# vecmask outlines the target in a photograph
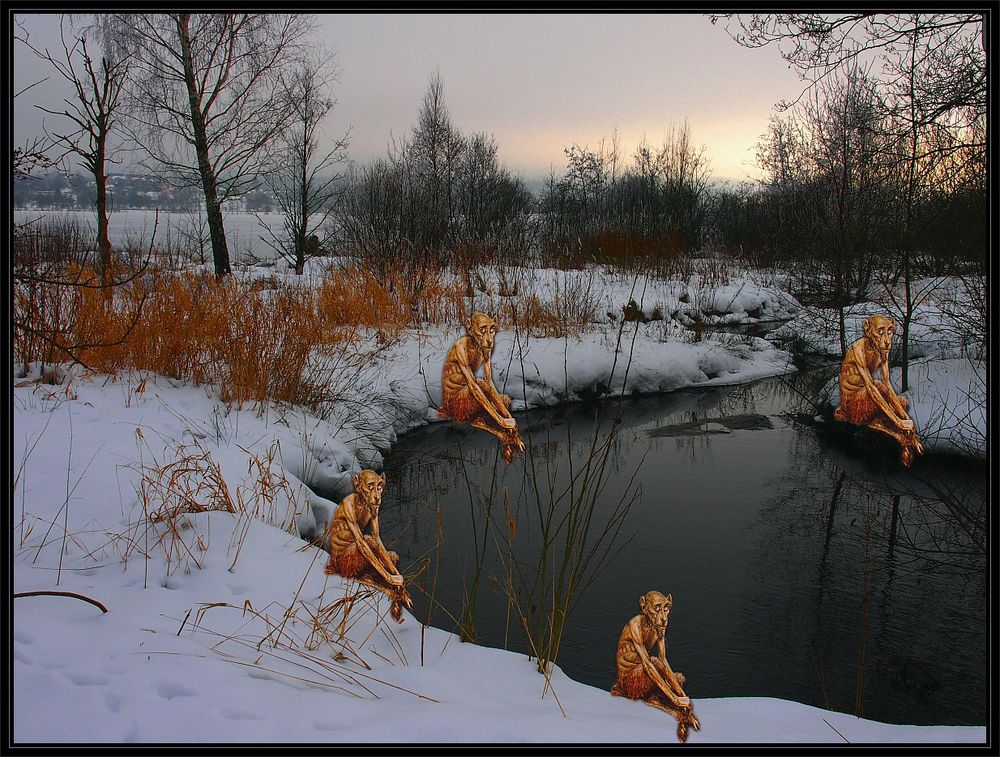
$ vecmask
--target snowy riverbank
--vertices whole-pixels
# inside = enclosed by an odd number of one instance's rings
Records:
[[[400,626],[390,621],[386,601],[361,593],[344,623],[344,598],[359,588],[323,574],[324,552],[299,537],[318,534],[336,505],[312,490],[343,491],[358,468],[381,466],[381,454],[408,428],[436,420],[441,357],[460,332],[429,328],[403,333],[364,369],[330,366],[329,385],[339,400],[322,419],[299,408],[230,407],[218,401],[216,390],[145,373],[108,377],[71,372],[53,385],[32,374],[14,377],[13,583],[15,592],[56,590],[81,594],[106,605],[107,614],[84,600],[36,595],[13,600],[14,741],[19,742],[305,742],[340,744],[390,742],[629,742],[674,745],[676,723],[665,714],[553,672],[550,689],[524,655],[460,643],[454,634],[421,626],[412,615]],[[596,296],[618,317],[580,338],[556,339],[501,333],[494,359],[496,379],[520,409],[609,394],[651,392],[743,382],[792,370],[789,353],[755,337],[720,334],[701,340],[682,326],[693,322],[744,323],[794,315],[795,300],[756,284],[647,283],[641,290],[625,280],[606,282]],[[689,743],[986,743],[986,727],[890,726],[787,701],[763,698],[701,699],[691,690],[703,730],[691,734]],[[932,418],[939,405],[954,408],[954,393],[939,390],[970,378],[961,368],[939,360],[913,369],[915,418]],[[561,274],[537,271],[531,287],[575,287]],[[647,318],[649,323],[621,322],[622,305],[632,297]],[[193,503],[209,510],[231,503],[236,512],[172,512]],[[476,307],[496,306],[496,290],[488,283]],[[979,424],[973,399],[966,416]]]

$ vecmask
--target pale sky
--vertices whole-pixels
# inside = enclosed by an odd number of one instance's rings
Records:
[[[439,70],[444,84],[444,99],[454,122],[463,132],[486,131],[499,141],[501,161],[529,181],[546,176],[551,165],[559,176],[566,167],[563,149],[574,143],[595,147],[617,128],[625,157],[629,157],[644,135],[651,146],[660,144],[672,125],[688,121],[694,144],[705,145],[714,179],[756,179],[755,146],[777,101],[797,96],[802,85],[775,49],[749,50],[734,43],[722,27],[700,14],[536,14],[520,13],[501,14],[319,14],[318,39],[336,53],[340,76],[334,92],[340,102],[329,118],[330,134],[351,130],[350,158],[360,163],[385,154],[390,138],[406,135],[414,123],[430,76]],[[68,91],[54,75],[14,101],[15,143],[40,130],[42,113],[31,106],[37,102],[53,108]],[[14,91],[51,73],[20,44],[14,46]],[[20,15],[37,46],[58,46],[58,15]],[[56,124],[52,116],[45,116],[50,128]]]

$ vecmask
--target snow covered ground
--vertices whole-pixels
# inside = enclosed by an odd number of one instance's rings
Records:
[[[324,552],[299,540],[290,524],[313,497],[298,481],[336,475],[353,462],[333,425],[303,413],[265,414],[222,406],[204,389],[139,374],[114,381],[78,377],[68,384],[27,383],[15,389],[14,589],[19,592],[56,589],[82,594],[104,603],[109,612],[70,597],[34,596],[14,600],[14,739],[18,742],[575,742],[675,743],[675,723],[663,713],[575,682],[556,670],[543,697],[544,680],[524,656],[460,643],[455,635],[421,626],[411,615],[398,627],[388,618],[385,600],[361,595],[350,614],[345,638],[338,637],[343,597],[359,588],[323,574]],[[703,728],[688,743],[819,742],[984,742],[985,727],[893,727],[772,698],[695,700]],[[174,523],[146,524],[138,491],[142,475],[196,451],[218,465],[232,500],[265,512],[266,521],[218,511],[178,515]],[[265,458],[275,438],[281,451],[263,471],[251,461]],[[277,504],[259,507],[265,478]]]
[[[328,378],[340,400],[323,419],[297,408],[230,407],[218,402],[215,390],[144,373],[111,377],[70,372],[51,384],[34,374],[14,377],[12,540],[14,592],[73,591],[105,604],[107,613],[82,600],[59,596],[32,596],[13,599],[13,737],[16,742],[633,742],[674,745],[676,723],[662,712],[571,680],[556,668],[548,684],[523,655],[460,643],[455,635],[420,625],[412,615],[396,626],[383,599],[322,571],[326,554],[298,537],[316,534],[336,506],[311,490],[344,490],[353,471],[381,464],[381,453],[407,428],[431,421],[440,398],[440,359],[459,332],[431,328],[406,333],[366,369],[334,369]],[[649,317],[657,306],[664,320],[607,323],[582,339],[541,339],[502,332],[495,355],[495,378],[520,408],[620,391],[645,392],[740,382],[790,370],[790,355],[762,339],[728,334],[697,342],[682,326],[683,318],[745,322],[794,313],[794,300],[754,283],[731,288],[649,284],[642,295],[623,279],[600,288],[596,296],[615,314],[631,296]],[[786,701],[758,698],[694,699],[703,730],[692,733],[688,743],[986,743],[986,727],[889,726]],[[537,272],[533,286],[568,286],[555,272]],[[210,511],[171,513],[182,501]],[[357,597],[345,621],[345,597]],[[913,390],[917,418],[925,412]],[[231,503],[235,513],[210,509]],[[481,292],[484,309],[495,294]],[[940,390],[939,373],[926,373]]]

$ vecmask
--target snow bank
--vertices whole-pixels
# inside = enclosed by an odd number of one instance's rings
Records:
[[[544,302],[567,301],[593,312],[594,323],[620,322],[625,308],[632,306],[636,316],[646,320],[673,320],[684,326],[702,323],[713,325],[732,325],[791,319],[801,308],[792,296],[772,286],[766,286],[755,280],[753,272],[735,268],[724,276],[696,272],[682,279],[665,279],[625,273],[603,266],[592,266],[582,270],[538,269],[499,266],[479,269],[472,276],[475,286],[474,306],[485,312],[498,312],[506,307],[510,292],[522,297],[534,295]],[[693,261],[704,266],[708,261]]]

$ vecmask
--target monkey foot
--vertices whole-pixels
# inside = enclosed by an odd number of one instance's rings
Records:
[[[525,446],[523,441],[520,437],[517,429],[512,429],[507,435],[507,437],[503,442],[505,446],[512,449],[512,455],[514,451],[518,451],[523,453],[525,450]]]
[[[403,623],[404,619],[402,613],[402,609],[401,604],[397,601],[393,601],[391,604],[390,613],[394,620],[398,623]]]
[[[903,446],[901,453],[901,462],[904,467],[908,468],[911,466],[913,459],[913,449],[909,446]]]
[[[512,463],[515,457],[515,452],[513,447],[509,444],[505,444],[503,447],[503,456],[505,461],[508,465]]]
[[[688,736],[688,728],[687,724],[683,721],[678,723],[677,732],[678,741],[682,743],[686,743]]]
[[[687,709],[682,712],[678,719],[677,737],[681,743],[686,742],[689,734],[689,728],[699,732],[701,728],[700,722],[694,714],[693,709]]]

